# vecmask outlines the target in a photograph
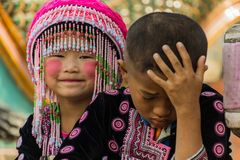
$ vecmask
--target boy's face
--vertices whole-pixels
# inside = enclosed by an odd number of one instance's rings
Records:
[[[149,76],[145,73],[140,72],[132,65],[131,60],[126,59],[126,63],[123,62],[123,61],[119,63],[121,68],[124,80],[127,81],[129,89],[130,89],[132,99],[135,106],[140,115],[142,116],[150,123],[151,127],[156,128],[164,128],[168,127],[169,124],[176,120],[176,114],[175,110],[166,94],[164,90],[149,78]]]
[[[97,63],[94,56],[87,53],[83,53],[71,51],[67,51],[65,52],[61,52],[58,54],[50,56],[45,59],[45,78],[47,86],[60,98],[64,98],[72,100],[78,100],[91,99],[93,93],[94,87],[95,72],[95,68]]]

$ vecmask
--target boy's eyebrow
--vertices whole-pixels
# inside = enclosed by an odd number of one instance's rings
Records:
[[[158,92],[153,92],[145,91],[141,89],[140,88],[140,92],[145,95],[148,95],[155,96],[159,94]]]

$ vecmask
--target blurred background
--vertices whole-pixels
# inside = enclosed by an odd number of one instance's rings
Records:
[[[19,128],[24,122],[26,118],[33,111],[33,86],[29,75],[28,74],[25,60],[26,52],[26,33],[29,25],[35,13],[46,0],[0,0],[0,160],[12,159],[16,154],[15,143]],[[225,31],[235,23],[240,20],[240,0],[102,0],[112,8],[120,13],[128,27],[139,17],[147,13],[160,11],[181,13],[193,18],[195,20],[202,26],[208,38],[209,46],[207,61],[209,68],[205,75],[205,82],[209,84],[223,94],[222,69],[222,56],[223,38]],[[232,151],[233,160],[240,160],[240,139],[232,135],[231,138],[233,153]]]

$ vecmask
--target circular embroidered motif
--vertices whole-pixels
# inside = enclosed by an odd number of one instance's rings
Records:
[[[224,146],[220,143],[216,143],[213,148],[213,151],[215,155],[219,158],[223,156],[224,152]]]
[[[117,131],[121,131],[125,128],[125,124],[124,121],[120,118],[115,118],[112,122],[112,128],[113,130],[119,132]]]
[[[85,111],[81,117],[79,121],[79,123],[83,122],[87,117],[88,115],[88,111]]]
[[[74,128],[76,129],[72,130],[69,136],[69,139],[73,139],[77,137],[80,133],[81,132],[81,128]]]
[[[222,101],[218,100],[216,100],[213,105],[214,105],[214,107],[218,112],[223,113],[224,109],[223,110],[223,105]]]
[[[65,154],[72,152],[74,149],[74,147],[72,146],[67,146],[63,147],[60,151],[60,153]]]
[[[108,144],[109,149],[113,152],[117,152],[119,147],[118,146],[115,140],[110,140]]]
[[[128,88],[126,88],[123,93],[126,95],[130,95],[130,89]]]
[[[22,144],[22,137],[20,136],[17,141],[16,147],[19,148]]]
[[[222,136],[225,134],[225,127],[223,123],[221,122],[217,122],[215,125],[215,131],[217,135]]]
[[[24,155],[25,154],[21,153],[18,158],[18,160],[23,160],[24,159]]]
[[[208,91],[204,91],[206,92],[202,92],[201,95],[203,96],[210,97],[216,95],[216,93]]]
[[[110,95],[117,95],[119,93],[118,90],[109,90],[104,92],[107,94]]]
[[[128,112],[129,108],[129,102],[128,101],[125,101],[121,102],[121,103],[119,107],[119,110],[121,114],[124,114]]]

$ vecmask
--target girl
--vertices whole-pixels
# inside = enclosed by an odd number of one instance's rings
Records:
[[[35,89],[34,114],[30,116],[25,124],[20,130],[20,136],[17,143],[17,147],[19,154],[17,159],[36,159],[52,157],[57,154],[60,147],[65,138],[82,115],[87,106],[99,91],[103,91],[115,88],[119,86],[121,79],[118,73],[118,69],[116,61],[121,58],[123,50],[126,33],[126,27],[120,16],[103,3],[97,0],[52,0],[45,4],[36,14],[29,29],[27,47],[27,60],[29,69]]]

